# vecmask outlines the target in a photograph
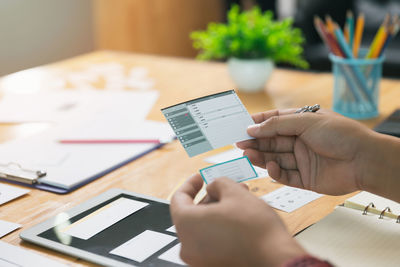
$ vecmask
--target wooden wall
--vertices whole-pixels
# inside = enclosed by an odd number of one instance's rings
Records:
[[[95,39],[97,49],[104,49],[121,50],[166,55],[175,56],[194,57],[197,53],[192,47],[192,42],[189,37],[189,33],[194,30],[205,29],[207,24],[212,21],[223,21],[225,9],[224,0],[94,0]]]

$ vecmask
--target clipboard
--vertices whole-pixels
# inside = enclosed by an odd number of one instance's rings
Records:
[[[18,173],[14,170],[11,172],[8,171],[4,172],[0,172],[0,181],[4,181],[10,183],[38,189],[54,193],[61,194],[67,194],[117,169],[147,154],[154,150],[156,150],[164,145],[162,142],[161,144],[157,144],[150,148],[138,154],[128,158],[115,165],[111,166],[108,168],[101,170],[97,173],[91,176],[87,177],[80,182],[69,188],[65,188],[41,182],[40,178],[45,178],[47,174],[46,170],[32,169],[26,169],[18,163],[11,162],[7,164],[19,166],[20,170]],[[25,175],[26,173],[30,173],[30,178]]]
[[[49,130],[22,140],[17,140],[0,145],[0,176],[0,180],[9,182],[55,193],[62,194],[68,193],[97,179],[102,176],[144,155],[163,146],[166,143],[114,144],[63,144],[57,141],[59,135],[63,132],[58,129],[51,129]],[[152,131],[172,141],[175,137],[168,124],[160,122],[148,122]]]

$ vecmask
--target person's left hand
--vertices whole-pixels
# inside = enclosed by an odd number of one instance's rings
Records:
[[[198,174],[188,179],[174,195],[170,206],[172,218],[177,230],[177,234],[181,242],[181,258],[191,266],[278,266],[290,259],[306,253],[297,243],[287,231],[284,225],[278,216],[265,202],[253,195],[244,187],[227,178],[219,178],[207,186],[208,199],[197,205],[192,202],[204,183]]]

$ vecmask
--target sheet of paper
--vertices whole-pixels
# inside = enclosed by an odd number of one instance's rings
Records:
[[[216,178],[225,176],[237,182],[241,182],[247,180],[258,177],[252,165],[247,157],[243,157],[236,159],[214,165],[200,170],[200,173],[206,183],[209,184],[213,182]]]
[[[220,163],[234,159],[243,156],[243,150],[236,148],[235,148],[217,154],[206,158],[205,159],[206,162],[215,164]],[[269,177],[268,171],[265,169],[261,168],[257,166],[253,166],[259,178],[260,177]]]
[[[309,203],[314,200],[319,198],[324,195],[307,190],[286,186],[280,188],[261,197],[264,201],[268,203],[271,207],[287,212],[292,212],[297,209]]]
[[[180,256],[181,244],[179,243],[159,256],[159,260],[160,259],[171,262],[177,264],[182,265],[186,265],[184,261],[182,260]]]
[[[174,225],[169,228],[165,230],[173,233],[176,233],[176,230],[175,225]]]
[[[42,266],[63,267],[69,266],[35,253],[20,247],[19,247],[0,241],[0,266],[5,267],[17,267],[15,266],[22,267]]]
[[[126,217],[138,211],[148,205],[147,203],[125,198],[119,198],[111,203],[97,210],[91,214],[83,218],[61,230],[63,233],[82,239],[86,240],[92,237],[102,231],[113,225]]]
[[[13,232],[15,230],[20,228],[21,226],[20,224],[9,222],[2,220],[0,220],[0,238],[8,234],[9,233]],[[1,263],[0,265],[1,267]]]
[[[136,236],[130,240],[119,246],[111,251],[110,250],[110,254],[113,254],[139,262],[142,262],[155,253],[176,239],[176,237],[172,236],[149,230],[147,230],[142,233]]]
[[[30,192],[30,190],[24,189],[18,187],[5,184],[4,183],[0,183],[0,205],[1,205],[10,201],[26,194],[29,192]]]
[[[0,122],[5,123],[34,122],[64,122],[68,120],[77,121],[90,118],[97,114],[101,113],[104,118],[108,118],[124,120],[125,118],[143,120],[158,98],[158,93],[155,91],[137,92],[125,91],[112,92],[97,90],[84,91],[68,90],[60,90],[52,92],[47,91],[33,94],[18,94],[6,93],[0,100]]]
[[[163,114],[171,126],[179,140],[190,157],[221,147],[235,143],[242,140],[253,139],[246,132],[248,126],[255,123],[235,92],[233,90],[203,97],[162,109]]]
[[[105,122],[103,118],[97,116],[88,121],[83,122],[60,133],[60,135],[56,138],[59,140],[147,140],[151,139],[160,140],[164,142],[170,142],[175,136],[169,125],[163,122],[151,121],[131,122],[127,121],[115,120],[115,119]]]

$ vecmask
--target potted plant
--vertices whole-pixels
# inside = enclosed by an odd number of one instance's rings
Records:
[[[301,30],[292,27],[292,19],[288,18],[281,21],[273,21],[273,12],[269,11],[263,13],[257,6],[248,11],[240,12],[239,5],[233,5],[228,12],[227,23],[210,23],[205,31],[196,31],[191,33],[194,48],[199,50],[198,59],[206,60],[215,59],[227,59],[229,72],[233,80],[240,89],[244,91],[255,91],[262,90],[274,67],[275,63],[287,63],[302,68],[307,68],[308,64],[302,57],[303,50],[302,45],[304,41]]]

